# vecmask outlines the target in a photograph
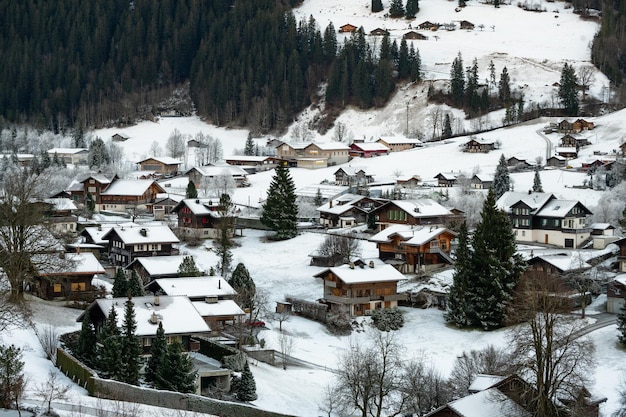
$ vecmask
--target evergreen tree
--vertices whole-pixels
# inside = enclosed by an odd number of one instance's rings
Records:
[[[321,192],[320,188],[318,186],[314,199],[314,203],[315,207],[319,207],[324,204],[324,199]]]
[[[193,364],[189,355],[183,352],[182,343],[175,341],[168,345],[160,367],[156,375],[156,384],[161,389],[186,393],[191,393],[195,391],[195,382],[197,375],[194,369]]]
[[[255,283],[251,277],[249,272],[243,263],[238,263],[228,282],[235,291],[236,291],[239,303],[242,308],[251,308],[253,304],[253,299],[255,295],[256,291]]]
[[[135,334],[137,327],[134,308],[134,304],[130,296],[125,303],[125,313],[120,337],[121,353],[121,358],[122,368],[120,374],[120,381],[133,385],[137,385],[139,381],[141,347]]]
[[[256,384],[252,373],[247,362],[246,362],[243,369],[238,393],[237,394],[237,399],[241,401],[253,401],[257,399],[256,388]]]
[[[462,8],[465,7],[466,7],[466,0],[458,0],[458,6]]]
[[[41,166],[45,169],[49,168],[53,163],[53,161],[51,161],[49,153],[46,151],[42,151],[41,154]],[[54,163],[55,167],[60,165],[58,159],[58,154],[56,151],[54,154],[55,160],[54,158]]]
[[[89,311],[85,310],[83,317],[83,320],[76,347],[76,352],[74,352],[77,358],[90,365],[91,365],[95,357],[96,349],[96,342],[97,340],[95,330],[90,317]]]
[[[103,141],[100,137],[96,137],[91,143],[89,149],[88,160],[88,164],[90,168],[94,168],[101,167],[110,163],[111,159],[108,151]]]
[[[475,114],[479,109],[480,105],[478,91],[478,67],[477,60],[475,57],[471,67],[468,67],[466,72],[467,78],[465,94],[467,101],[467,105],[469,106],[471,114]]]
[[[578,89],[578,83],[577,76],[573,67],[567,63],[565,63],[561,73],[560,84],[558,92],[558,95],[565,112],[569,116],[574,116],[578,115],[579,108]]]
[[[419,49],[414,48],[412,43],[409,50],[409,57],[410,77],[411,81],[419,81],[422,79],[421,68],[421,58],[419,53]]]
[[[407,19],[411,19],[415,18],[416,15],[419,10],[419,4],[418,0],[407,0],[406,5],[406,17]]]
[[[461,105],[462,104],[465,91],[465,80],[462,57],[461,53],[460,51],[453,61],[451,68],[451,93],[453,102],[457,105]]]
[[[398,56],[398,62],[397,66],[398,76],[399,79],[405,79],[410,76],[410,61],[409,50],[408,45],[405,39],[402,39],[400,45]]]
[[[131,270],[131,274],[127,282],[127,293],[130,297],[134,297],[143,296],[144,292],[141,280],[135,271],[136,270]]]
[[[458,246],[455,252],[455,258],[453,279],[453,283],[449,291],[447,309],[445,316],[446,321],[453,323],[460,327],[465,327],[471,325],[470,317],[472,317],[472,303],[473,299],[470,284],[472,280],[471,259],[471,249],[469,245],[469,236],[466,222],[463,222],[460,227],[458,238],[459,240]]]
[[[490,189],[483,205],[480,221],[477,225],[472,238],[472,257],[470,262],[472,297],[473,303],[470,319],[473,324],[487,330],[497,328],[506,324],[507,315],[513,296],[513,292],[525,267],[525,261],[517,252],[515,238],[510,221],[507,214],[496,207],[496,199],[493,189]]]
[[[248,156],[252,156],[255,154],[254,151],[254,142],[253,142],[251,134],[249,134],[246,141],[244,151],[244,155]]]
[[[193,257],[193,256],[189,255],[184,257],[181,263],[178,268],[178,277],[197,277],[202,275],[202,273],[197,266]]]
[[[489,94],[491,94],[491,89],[496,87],[496,71],[495,66],[492,60],[491,59],[488,67],[489,71],[489,78],[488,82]]]
[[[510,78],[508,72],[508,68],[504,67],[501,74],[498,86],[498,97],[502,106],[508,103],[511,97],[510,82]]]
[[[511,186],[509,172],[507,164],[505,159],[504,154],[501,154],[494,176],[493,185],[492,187],[496,200],[500,198],[505,192],[510,191]]]
[[[23,394],[26,387],[26,380],[24,374],[24,362],[22,359],[22,350],[14,345],[6,346],[0,344],[0,407],[8,409],[11,408],[20,408],[19,400]],[[18,415],[22,414],[18,410]]]
[[[128,295],[128,281],[125,273],[122,268],[118,267],[114,279],[112,291],[112,296],[115,298],[124,297]]]
[[[533,188],[532,187],[533,192],[543,193],[544,192],[542,186],[541,179],[539,173],[539,166],[537,166],[534,171]]]
[[[620,308],[620,311],[617,316],[617,321],[619,334],[618,337],[619,342],[623,344],[624,345],[626,345],[626,304]]]
[[[198,198],[198,194],[197,190],[193,181],[189,180],[186,191],[186,198],[188,198],[193,199]]]
[[[369,230],[376,230],[376,217],[374,213],[373,212],[369,212],[367,216],[367,226]]]
[[[444,118],[444,125],[442,133],[442,138],[446,139],[452,137],[452,131],[450,115],[447,112]]]
[[[85,148],[86,146],[84,135],[84,130],[82,124],[83,123],[79,123],[77,127],[74,128],[72,136],[74,144],[74,148]]]
[[[263,205],[263,212],[261,218],[261,224],[276,232],[275,239],[282,240],[293,238],[297,235],[297,222],[298,208],[296,202],[295,185],[288,169],[281,164],[276,168],[275,173],[268,189],[267,199]]]
[[[150,348],[150,356],[148,360],[145,372],[145,378],[146,382],[150,383],[154,388],[159,389],[163,388],[157,377],[163,366],[164,359],[167,352],[167,341],[162,324],[162,322],[159,322],[155,337]]]
[[[382,0],[372,0],[371,3],[371,11],[372,13],[376,13],[382,11],[383,9],[383,7]]]
[[[102,330],[98,336],[99,342],[96,351],[96,364],[98,369],[105,378],[120,379],[122,364],[122,348],[117,320],[117,315],[114,305],[110,311],[105,322]]]
[[[391,0],[391,2],[389,10],[389,16],[392,18],[396,18],[403,17],[405,14],[405,10],[403,5],[402,0]]]
[[[217,228],[218,235],[215,242],[214,251],[218,259],[217,269],[219,270],[222,277],[226,277],[231,270],[232,259],[233,257],[231,249],[234,245],[233,238],[235,221],[234,212],[234,205],[231,200],[229,194],[225,193],[220,197],[218,212],[220,216],[219,222]]]

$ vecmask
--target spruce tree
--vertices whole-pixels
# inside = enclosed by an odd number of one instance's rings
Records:
[[[263,212],[261,218],[261,224],[276,232],[275,239],[280,240],[290,239],[297,235],[297,224],[298,208],[296,202],[295,185],[288,169],[281,164],[276,168],[275,173],[268,189],[267,198],[263,206]]]
[[[134,304],[130,296],[125,303],[125,313],[120,336],[121,346],[121,356],[122,368],[120,374],[120,381],[133,385],[137,385],[139,380],[141,347],[138,339],[135,334],[137,325],[134,308]]]
[[[202,275],[202,273],[197,266],[193,257],[193,256],[189,255],[184,257],[181,263],[178,268],[178,277],[197,277]]]
[[[102,331],[98,334],[99,342],[96,351],[96,364],[98,369],[105,378],[120,379],[122,364],[121,353],[122,349],[119,330],[117,320],[118,322],[117,313],[113,305],[105,321]]]
[[[88,164],[90,168],[95,168],[103,166],[109,164],[111,160],[109,153],[104,142],[100,137],[96,137],[90,144],[88,158]]]
[[[453,278],[453,283],[449,290],[447,306],[447,310],[445,316],[446,321],[453,323],[460,327],[465,327],[471,324],[470,318],[472,315],[472,296],[470,284],[472,279],[471,260],[471,249],[469,245],[469,238],[467,225],[464,221],[460,227],[458,238],[459,240],[458,246],[455,252],[455,258]]]
[[[193,199],[198,198],[198,194],[197,190],[193,181],[189,180],[186,190],[186,198],[188,198]]]
[[[251,134],[248,134],[248,136],[245,145],[244,151],[244,155],[249,156],[253,156],[255,153],[254,142],[253,142]]]
[[[407,42],[405,39],[402,39],[400,45],[397,64],[398,78],[405,79],[410,76],[410,61],[409,50]]]
[[[453,102],[457,105],[461,105],[462,104],[465,91],[465,77],[464,73],[462,57],[461,52],[458,52],[458,54],[453,61],[451,68],[451,74],[450,78],[451,88],[451,93]]]
[[[382,11],[383,9],[383,7],[382,0],[372,0],[371,3],[371,11],[372,13],[376,13]]]
[[[500,198],[505,192],[510,191],[511,184],[510,183],[510,178],[507,164],[505,158],[503,154],[501,154],[495,173],[492,187],[496,200]]]
[[[419,10],[419,4],[418,0],[407,0],[406,5],[406,11],[405,15],[407,19],[411,19],[415,18],[416,15]]]
[[[617,316],[617,321],[619,334],[618,337],[619,342],[623,344],[624,345],[626,345],[626,304],[624,304],[620,309],[620,311]]]
[[[450,115],[447,112],[444,119],[444,125],[442,133],[442,137],[445,139],[452,137],[452,131]]]
[[[532,187],[533,192],[543,193],[544,192],[542,186],[541,179],[539,173],[539,166],[537,166],[534,171],[533,188]]]
[[[488,330],[500,327],[505,325],[509,306],[512,299],[514,289],[525,267],[525,262],[517,252],[515,238],[510,221],[507,214],[496,207],[496,199],[493,189],[490,189],[483,205],[480,221],[477,225],[472,240],[472,255],[470,263],[472,278],[470,285],[472,289],[474,305],[471,309],[472,313],[470,320],[476,325]]]
[[[159,322],[155,337],[152,342],[150,350],[150,356],[148,360],[145,372],[145,378],[146,382],[150,383],[154,388],[159,389],[163,388],[158,380],[157,376],[162,368],[167,349],[167,341],[162,324],[162,322]]]
[[[578,80],[574,68],[567,63],[565,63],[561,73],[560,83],[558,93],[559,98],[567,116],[574,116],[578,115],[579,108],[578,89]]]
[[[191,393],[195,391],[195,382],[197,375],[194,369],[193,364],[189,355],[183,352],[182,344],[176,340],[168,346],[162,361],[161,365],[156,374],[156,383],[159,389],[163,389],[185,393]]]
[[[83,317],[83,320],[77,343],[75,354],[77,358],[90,365],[91,365],[95,357],[96,349],[96,342],[97,340],[95,330],[90,317],[89,310],[85,310]]]
[[[477,60],[478,59],[474,58],[472,66],[467,68],[466,72],[467,78],[465,93],[467,104],[469,106],[471,114],[475,114],[479,109],[480,105],[478,91],[478,67]]]
[[[118,267],[116,271],[116,275],[115,275],[113,284],[112,293],[113,298],[124,297],[128,295],[128,281],[125,273],[122,268]]]
[[[136,270],[131,270],[131,274],[127,282],[127,296],[134,297],[138,297],[144,295],[143,286],[141,280],[135,271]]]
[[[501,105],[506,105],[510,100],[511,96],[510,83],[510,79],[507,67],[504,67],[501,74],[498,86],[498,97]]]
[[[253,300],[256,290],[255,284],[249,272],[243,263],[239,263],[236,267],[228,281],[232,288],[236,291],[239,303],[242,308],[251,308],[253,304]]]
[[[246,362],[243,369],[238,393],[237,394],[237,399],[241,401],[253,401],[257,399],[256,388],[256,384],[252,373],[247,362]]]
[[[412,81],[419,81],[422,79],[421,66],[421,58],[419,53],[419,49],[414,48],[412,43],[409,49],[409,57],[410,79]]]
[[[402,0],[391,0],[391,2],[389,10],[389,17],[393,18],[397,18],[402,17],[405,15],[405,10],[403,5]]]
[[[315,207],[319,207],[324,204],[324,199],[320,189],[318,186],[314,199],[314,203]]]
[[[231,249],[234,245],[233,238],[235,222],[234,211],[234,206],[228,193],[223,193],[220,198],[218,211],[220,218],[217,227],[217,237],[214,244],[214,251],[218,259],[217,269],[219,270],[222,277],[226,277],[231,270],[232,259],[233,257]]]

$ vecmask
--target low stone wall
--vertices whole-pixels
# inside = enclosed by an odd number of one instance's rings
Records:
[[[249,349],[244,346],[243,348],[246,354],[251,357],[261,362],[269,364],[273,366],[276,366],[275,359],[275,351],[272,349]]]
[[[56,364],[59,369],[75,383],[88,390],[89,394],[93,396],[93,377],[98,376],[95,372],[62,348],[57,348],[57,357]]]

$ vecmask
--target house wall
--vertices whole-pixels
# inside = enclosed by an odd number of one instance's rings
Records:
[[[82,297],[93,297],[95,288],[90,284],[94,275],[83,276],[49,277],[38,277],[33,291],[40,298],[51,300],[53,299],[68,298],[82,299]]]

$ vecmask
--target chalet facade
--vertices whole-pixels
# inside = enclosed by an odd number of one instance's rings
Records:
[[[53,148],[47,151],[50,158],[53,159],[56,157],[59,161],[63,161],[67,165],[72,165],[76,166],[81,165],[88,165],[88,161],[89,149],[85,148]]]
[[[119,133],[116,133],[111,136],[111,140],[114,142],[123,142],[129,139],[130,137],[130,136],[122,132],[117,132]]]
[[[573,147],[558,147],[555,149],[556,155],[560,156],[567,159],[575,159],[578,157],[578,153],[577,149],[574,145]]]
[[[77,229],[78,216],[76,215],[78,208],[70,198],[51,198],[44,201],[46,207],[44,210],[44,223],[49,225],[51,231],[56,234],[69,234],[73,236],[76,233]]]
[[[496,145],[495,141],[473,138],[475,139],[471,139],[464,144],[464,152],[476,153],[475,152],[487,153],[492,150],[496,150]]]
[[[349,166],[340,168],[334,173],[335,179],[335,185],[351,186],[366,185],[374,181],[373,175],[367,174],[364,167],[355,167]]]
[[[239,166],[235,166],[226,164],[220,165],[212,165],[194,167],[185,172],[191,182],[192,180],[196,187],[197,188],[201,188],[209,184],[217,178],[224,177],[231,177],[237,188],[249,186],[247,178],[248,172]]]
[[[313,142],[295,142],[293,143],[281,143],[277,148],[277,156],[286,162],[291,167],[295,166],[310,169],[323,168],[348,162],[350,158],[349,153],[351,148],[342,143],[338,142],[315,143]]]
[[[424,226],[445,225],[457,216],[446,208],[431,199],[419,199],[417,200],[394,200],[388,201],[379,207],[373,210],[377,226],[378,224],[381,231],[393,224],[403,224],[413,226]]]
[[[530,163],[526,160],[514,156],[512,157],[511,157],[506,160],[508,168],[509,167],[515,170],[525,170],[532,169],[534,165]]]
[[[179,268],[185,257],[184,255],[173,255],[169,256],[161,256],[137,257],[124,268],[128,272],[133,271],[141,280],[145,286],[154,280],[164,278],[175,278],[179,277]]]
[[[578,248],[589,239],[591,230],[587,226],[587,216],[592,214],[581,202],[572,200],[559,200],[553,194],[545,193],[530,193],[506,192],[497,202],[497,207],[507,212],[512,223],[517,242],[535,242],[567,248]]]
[[[161,256],[168,256],[176,254],[179,250],[173,246],[178,244],[179,240],[167,226],[143,226],[134,224],[133,226],[126,226],[114,227],[102,237],[108,241],[109,259],[112,265],[119,266],[126,266],[138,257]]]
[[[475,26],[474,24],[466,20],[461,20],[460,23],[460,29],[465,30],[474,30]]]
[[[425,30],[429,30],[436,31],[440,26],[440,24],[429,22],[431,21],[424,21],[424,22],[418,25],[418,29]]]
[[[403,36],[403,39],[412,40],[426,40],[429,38],[428,37],[416,31],[408,31],[410,32],[406,32]]]
[[[158,194],[165,193],[165,189],[155,181],[151,179],[145,180],[118,180],[114,181],[103,191],[99,194],[100,200],[96,202],[95,207],[96,211],[124,211],[128,209],[144,208],[148,211],[152,212],[152,206]]]
[[[369,35],[372,36],[389,36],[389,34],[390,34],[388,30],[381,28],[377,28],[369,32]]]
[[[443,227],[415,227],[404,225],[392,225],[371,237],[368,241],[376,243],[379,254],[379,258],[385,262],[394,266],[404,273],[414,273],[427,271],[454,263],[450,255],[451,241],[456,237],[456,233]]]
[[[220,212],[219,199],[185,199],[178,203],[171,211],[178,215],[178,228],[182,233],[200,238],[212,238],[217,236],[216,226],[217,227],[223,215]]]
[[[621,313],[621,309],[626,305],[626,274],[620,274],[613,279],[607,286],[607,304],[606,309],[608,313],[619,314]]]
[[[384,204],[384,200],[375,199],[361,195],[351,194],[344,194],[337,198],[331,199],[323,205],[317,208],[319,215],[319,221],[322,226],[332,228],[338,228],[352,227],[358,224],[363,224],[367,222],[368,214],[378,207]]]
[[[471,179],[470,184],[471,188],[476,189],[488,189],[492,187],[494,178],[492,177],[494,176],[487,176],[480,174],[475,174]]]
[[[381,137],[375,142],[382,144],[388,148],[393,152],[398,152],[407,150],[422,146],[422,142],[418,139],[412,139],[400,137]]]
[[[240,155],[234,156],[225,157],[224,159],[227,164],[240,167],[250,174],[261,172],[273,169],[277,167],[280,161],[279,158],[271,156],[253,156]]]
[[[437,179],[437,185],[440,187],[452,187],[456,185],[457,183],[457,175],[453,173],[449,173],[441,172],[443,173],[439,173],[433,178]]]
[[[85,301],[95,298],[96,292],[96,288],[92,285],[92,281],[95,276],[99,274],[105,274],[105,270],[93,253],[69,253],[60,255],[68,262],[62,261],[53,267],[52,265],[47,269],[38,271],[35,277],[34,284],[32,292],[40,298],[50,300],[56,299],[75,300]]]
[[[367,158],[377,156],[388,155],[391,151],[387,146],[382,143],[376,142],[355,142],[350,145],[350,149],[349,154],[352,157],[358,157]]]
[[[138,162],[141,171],[152,171],[162,176],[173,176],[179,173],[179,167],[182,163],[182,162],[173,158],[167,157],[151,157]]]
[[[397,283],[406,278],[399,271],[390,265],[377,263],[372,260],[365,265],[364,263],[344,265],[337,267],[331,267],[315,275],[316,278],[321,278],[323,282],[323,301],[328,304],[332,312],[344,312],[356,317],[367,314],[373,310],[377,309],[398,307],[398,301],[406,298],[405,294],[397,294]]]
[[[546,165],[548,166],[560,168],[565,167],[567,163],[567,159],[559,155],[554,155],[552,156],[546,160]]]
[[[341,25],[338,31],[340,33],[351,33],[356,32],[358,28],[355,26],[349,23],[346,24],[342,25]]]

